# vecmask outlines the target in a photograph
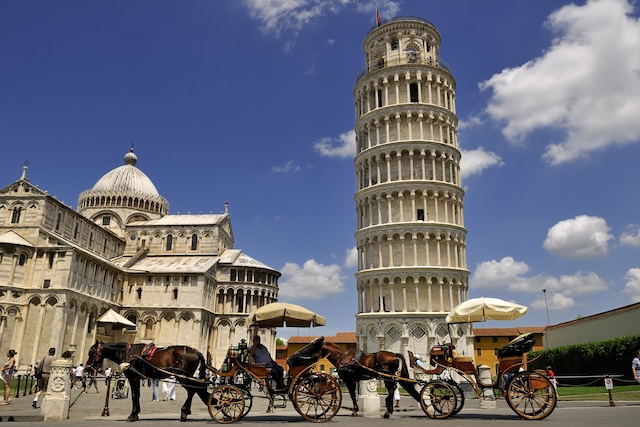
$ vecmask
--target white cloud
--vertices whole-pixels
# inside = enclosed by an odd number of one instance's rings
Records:
[[[308,22],[321,15],[323,12],[317,1],[305,0],[244,0],[244,4],[248,10],[250,17],[256,19],[262,23],[261,29],[266,33],[273,33],[278,35],[284,30],[298,30],[304,26]]]
[[[354,247],[347,250],[346,253],[344,265],[345,268],[352,268],[357,267],[358,263],[358,254],[357,247],[354,246]]]
[[[543,244],[544,248],[551,253],[559,257],[573,259],[590,259],[606,255],[608,250],[608,243],[613,237],[609,232],[610,228],[603,218],[582,215],[571,219],[560,221],[548,230],[547,236]]]
[[[553,277],[535,276],[530,279],[536,285],[531,289],[537,291],[543,289],[556,293],[560,293],[567,297],[580,297],[600,293],[609,289],[609,284],[603,279],[593,272],[578,272],[572,275],[563,275],[558,278]]]
[[[621,234],[619,240],[620,244],[624,245],[640,247],[640,227],[636,226],[630,226],[631,230],[625,232]]]
[[[244,0],[244,4],[248,11],[250,17],[262,22],[261,28],[263,32],[274,34],[278,36],[285,32],[297,33],[307,24],[329,13],[336,14],[353,5],[357,13],[369,14],[373,23],[375,19],[374,10],[377,6],[383,15],[383,19],[387,17],[395,16],[399,10],[399,2],[387,0],[380,0],[376,2],[355,2],[351,0]]]
[[[632,268],[627,271],[625,278],[626,282],[623,292],[631,295],[631,302],[633,303],[640,302],[640,268]]]
[[[538,310],[545,310],[548,308],[549,311],[560,311],[574,307],[576,304],[574,299],[566,296],[561,293],[551,293],[547,292],[546,302],[544,298],[544,293],[542,298],[534,300],[529,306],[531,309]]]
[[[460,119],[458,123],[458,131],[463,130],[479,126],[483,124],[484,123],[483,119],[479,116],[472,116],[465,120]]]
[[[324,138],[314,143],[313,147],[321,156],[328,157],[355,157],[356,150],[355,139],[355,132],[351,129],[350,131],[343,133],[336,139],[328,138],[330,137]]]
[[[525,276],[529,271],[529,267],[526,263],[516,261],[511,257],[505,257],[499,261],[494,260],[481,263],[477,267],[470,280],[470,285],[476,288],[483,288],[493,290],[502,290],[531,293],[540,293],[541,297],[537,299],[529,306],[533,309],[546,309],[543,288],[546,292],[549,311],[557,311],[576,306],[575,298],[602,292],[609,289],[609,284],[593,272],[578,272],[572,275],[564,275],[557,277],[539,275],[535,276]]]
[[[272,171],[278,173],[295,173],[299,172],[301,168],[292,161],[288,161],[287,163],[282,166],[272,166]]]
[[[514,282],[520,280],[520,277],[528,272],[529,268],[527,264],[523,262],[517,262],[511,257],[505,257],[499,261],[492,260],[484,262],[478,265],[471,279],[474,287],[494,289],[514,286]]]
[[[461,177],[463,180],[469,176],[482,173],[484,169],[495,166],[499,167],[504,165],[504,163],[499,155],[489,151],[487,151],[482,147],[471,150],[461,150],[462,154],[460,164]]]
[[[311,259],[305,262],[303,266],[288,261],[281,270],[282,275],[282,279],[279,284],[279,299],[288,298],[299,300],[304,299],[322,299],[327,297],[327,296],[343,292],[344,288],[344,278],[341,267],[335,264],[325,265],[318,263],[315,260]]]
[[[518,67],[506,69],[480,84],[480,88],[492,90],[492,97],[486,111],[493,119],[504,123],[503,134],[513,142],[519,142],[538,129],[560,130],[565,140],[547,145],[544,157],[550,164],[556,165],[585,157],[591,152],[611,146],[640,142],[640,127],[637,119],[640,115],[640,20],[630,17],[633,7],[625,0],[589,0],[584,6],[566,5],[550,15],[547,22],[548,27],[558,35],[544,54]]]

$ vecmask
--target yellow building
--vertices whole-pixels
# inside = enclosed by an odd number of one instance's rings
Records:
[[[488,365],[491,369],[491,374],[495,376],[498,363],[496,351],[507,344],[516,337],[524,333],[533,333],[536,339],[536,343],[532,350],[534,351],[543,349],[543,339],[544,327],[520,327],[516,328],[473,328],[474,337],[474,358],[476,366],[483,365]]]

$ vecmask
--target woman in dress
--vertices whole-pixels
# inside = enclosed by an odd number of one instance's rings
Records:
[[[3,382],[4,388],[4,400],[0,404],[1,405],[6,405],[9,403],[10,389],[11,381],[16,370],[15,361],[14,356],[17,354],[15,350],[12,349],[7,352],[8,359],[3,366],[1,376]]]

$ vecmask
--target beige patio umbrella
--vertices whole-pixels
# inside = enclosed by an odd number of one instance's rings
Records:
[[[488,298],[482,297],[468,300],[456,306],[446,317],[446,322],[451,323],[462,323],[477,322],[489,320],[513,320],[522,316],[527,313],[527,307],[521,305],[516,303],[506,301],[496,298]]]
[[[246,327],[280,327],[284,326],[291,327],[299,327],[322,326],[326,325],[326,319],[322,316],[311,311],[301,306],[294,304],[277,302],[268,304],[261,307],[249,314],[246,323]]]
[[[110,309],[102,315],[97,321],[99,323],[105,323],[110,324],[113,329],[117,329],[127,327],[135,327],[135,324],[116,312],[112,309]]]

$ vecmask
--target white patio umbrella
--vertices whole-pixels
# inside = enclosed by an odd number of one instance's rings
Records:
[[[513,320],[522,316],[527,313],[527,307],[519,304],[495,298],[488,298],[482,297],[468,300],[456,306],[446,317],[447,323],[462,323],[479,322],[489,320]]]

